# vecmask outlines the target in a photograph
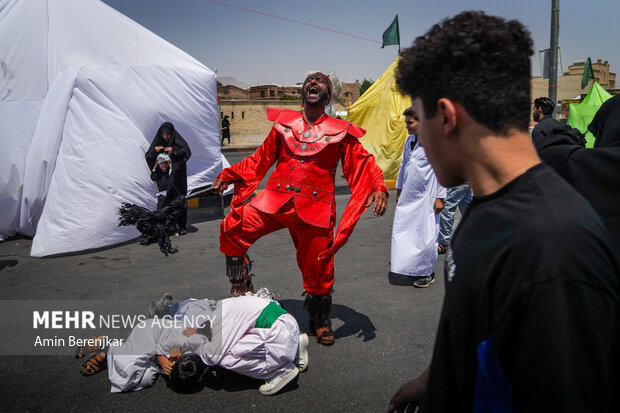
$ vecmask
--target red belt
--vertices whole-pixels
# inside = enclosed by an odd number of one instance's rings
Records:
[[[275,178],[271,178],[267,183],[266,188],[280,192],[289,193],[306,198],[332,204],[334,196],[333,192],[328,191],[307,185],[296,183]]]

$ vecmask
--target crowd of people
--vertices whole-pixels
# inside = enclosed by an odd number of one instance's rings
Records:
[[[446,290],[431,363],[418,377],[400,386],[389,402],[390,413],[419,407],[426,411],[610,411],[616,406],[620,373],[620,285],[618,196],[620,155],[620,104],[616,96],[605,103],[588,128],[596,138],[595,148],[585,148],[582,134],[552,118],[554,103],[547,98],[538,98],[531,109],[529,89],[532,40],[523,24],[478,12],[465,12],[436,24],[402,53],[397,76],[398,87],[414,101],[403,114],[408,132],[397,183],[389,278],[391,284],[426,288],[435,281],[434,268],[439,254],[445,254],[444,278]],[[286,227],[296,249],[311,334],[320,345],[331,346],[337,340],[330,323],[334,277],[334,255],[346,243],[363,212],[371,206],[376,217],[385,214],[389,194],[379,165],[360,143],[365,131],[352,123],[325,115],[332,93],[330,77],[318,72],[308,75],[302,86],[303,110],[269,109],[267,115],[274,125],[261,146],[244,160],[223,170],[212,184],[220,192],[235,182],[231,210],[220,226],[220,251],[224,254],[231,298],[219,301],[191,300],[166,309],[165,316],[174,317],[181,313],[209,314],[217,310],[237,314],[223,319],[219,327],[198,325],[182,330],[166,331],[159,329],[132,332],[125,346],[148,343],[146,350],[125,357],[120,349],[99,353],[85,363],[84,374],[94,374],[106,360],[113,392],[140,389],[151,385],[159,373],[167,374],[174,383],[195,384],[208,366],[218,365],[267,382],[258,390],[265,395],[277,393],[307,367],[307,337],[300,335],[297,321],[273,300],[255,295],[248,248],[263,236]],[[186,163],[192,151],[170,122],[162,124],[145,157],[158,187],[158,209],[187,192]],[[336,231],[334,177],[338,161],[352,192]],[[255,358],[239,355],[254,345],[277,350],[268,357]],[[213,330],[227,343],[219,358],[212,354]],[[264,176],[276,164],[263,192],[251,198]],[[186,212],[171,231],[186,232]],[[452,230],[457,206],[463,216],[456,230]],[[538,123],[531,135],[528,131],[530,116]],[[278,361],[265,367],[265,360]]]
[[[529,136],[530,97],[529,92],[532,39],[520,21],[509,21],[479,12],[465,12],[435,25],[402,54],[399,65],[398,86],[412,97],[420,116],[419,137],[440,184],[454,189],[467,182],[474,195],[447,248],[445,271],[446,292],[430,366],[414,379],[402,385],[390,400],[388,412],[419,408],[426,412],[474,411],[479,412],[543,411],[616,411],[617,405],[619,338],[619,277],[618,246],[611,236],[617,231],[618,207],[611,212],[601,197],[604,193],[615,199],[613,181],[617,181],[618,153],[611,138],[603,148],[586,149],[570,129],[545,118],[549,109],[535,106],[532,116],[543,123]],[[598,138],[607,132],[607,121],[595,119],[590,127]],[[611,122],[611,110],[602,107],[603,116]]]

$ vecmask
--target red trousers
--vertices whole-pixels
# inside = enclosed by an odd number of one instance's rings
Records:
[[[286,203],[274,214],[267,214],[260,211],[248,204],[244,205],[242,212],[243,219],[241,223],[229,231],[224,231],[224,221],[222,222],[220,234],[220,252],[230,256],[240,256],[247,252],[250,246],[262,236],[283,228],[288,228],[290,234],[297,252],[296,256],[298,265],[302,273],[304,289],[311,295],[326,295],[330,293],[333,287],[334,279],[334,260],[322,261],[318,259],[319,253],[329,248],[333,244],[334,228],[333,222],[329,228],[321,228],[307,224],[298,217],[295,211],[292,199]]]

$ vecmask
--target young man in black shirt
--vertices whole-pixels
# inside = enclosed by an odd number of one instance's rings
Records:
[[[534,100],[532,112],[532,119],[537,123],[532,131],[532,138],[535,142],[542,139],[543,140],[549,136],[560,133],[568,136],[577,143],[583,147],[586,143],[585,136],[577,129],[572,127],[553,118],[554,105],[550,98],[544,97],[539,97]]]
[[[452,240],[446,259],[454,263],[446,277],[446,294],[430,368],[419,377],[403,385],[390,400],[389,412],[422,405],[425,412],[494,411],[562,411],[608,411],[618,406],[614,393],[618,393],[618,264],[614,258],[610,238],[592,207],[551,169],[540,162],[528,133],[530,105],[529,89],[532,42],[523,24],[476,12],[464,12],[433,27],[400,56],[398,83],[401,89],[412,97],[420,113],[419,138],[441,184],[450,188],[467,180],[475,196]]]
[[[532,137],[540,134],[549,135],[553,129],[565,126],[560,122],[553,118],[554,104],[548,97],[537,97],[534,101],[532,112],[532,118],[534,122],[537,122],[532,132]]]

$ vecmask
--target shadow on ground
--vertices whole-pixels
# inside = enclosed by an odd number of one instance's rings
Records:
[[[235,373],[219,367],[214,367],[206,374],[200,386],[189,391],[181,391],[174,389],[172,390],[178,393],[190,394],[202,391],[206,388],[215,391],[236,392],[248,390],[257,390],[265,381],[252,378]],[[296,379],[287,385],[285,389],[277,394],[285,393],[299,387]]]
[[[1,271],[6,267],[13,267],[17,265],[18,264],[18,260],[0,260],[0,271]]]
[[[363,342],[370,341],[376,337],[376,329],[369,317],[364,314],[358,312],[349,307],[339,304],[333,304],[330,319],[338,319],[344,323],[334,331],[336,338],[340,339],[354,335],[358,337],[363,337]],[[299,322],[301,332],[309,333],[308,324],[308,314],[303,308],[304,300],[288,300],[279,300],[280,304]]]

